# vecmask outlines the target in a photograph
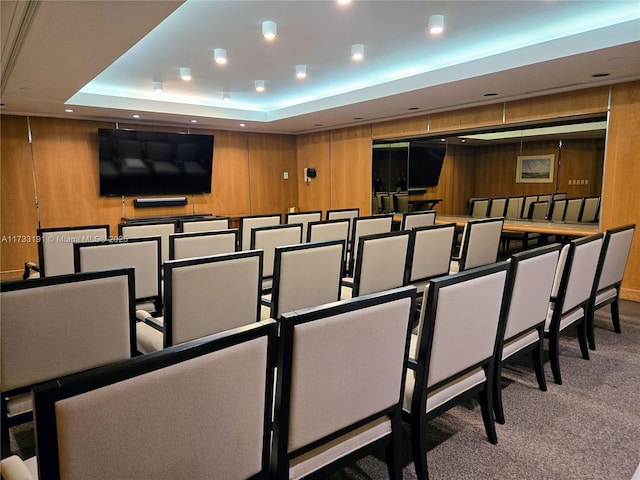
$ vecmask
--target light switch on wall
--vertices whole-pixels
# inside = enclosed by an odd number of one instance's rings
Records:
[[[283,179],[287,180],[289,177],[289,176],[288,172],[284,171],[286,172],[283,172]]]

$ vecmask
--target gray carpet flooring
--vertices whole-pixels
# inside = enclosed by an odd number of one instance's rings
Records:
[[[427,456],[430,479],[519,479],[598,479],[627,480],[632,478],[640,462],[640,303],[622,301],[621,306],[622,335],[613,332],[608,307],[596,313],[596,333],[597,349],[588,361],[582,359],[576,338],[568,334],[561,339],[561,366],[564,385],[553,384],[549,364],[545,363],[548,392],[538,390],[533,370],[527,359],[509,366],[503,370],[503,399],[506,421],[505,425],[497,425],[498,445],[493,445],[487,440],[477,402],[471,401],[453,409],[430,422],[428,432],[430,446]],[[354,465],[332,475],[331,480],[371,480],[388,478],[384,455],[368,455]],[[31,426],[27,425],[12,429],[12,450],[25,458],[35,454]],[[416,479],[411,456],[409,429],[404,425],[403,475],[405,479]]]

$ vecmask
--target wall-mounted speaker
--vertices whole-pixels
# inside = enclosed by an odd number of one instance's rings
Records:
[[[183,206],[187,205],[187,197],[169,197],[165,198],[138,198],[134,199],[134,207],[137,208],[160,207],[175,206]]]

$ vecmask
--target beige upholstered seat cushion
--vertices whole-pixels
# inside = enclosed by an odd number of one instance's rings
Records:
[[[139,352],[144,354],[162,350],[163,348],[164,337],[162,332],[143,322],[137,322],[136,326],[137,344],[137,348]]]
[[[615,287],[614,287],[598,293],[596,296],[594,305],[595,304],[596,306],[612,298],[615,298],[617,294],[617,291]]]
[[[443,404],[449,400],[458,396],[470,389],[487,381],[483,368],[478,368],[428,394],[427,397],[426,411],[429,412]],[[405,394],[403,402],[403,409],[410,413],[415,383],[415,377],[407,374],[405,382]]]
[[[512,339],[507,343],[504,344],[502,354],[502,359],[503,361],[524,348],[538,341],[539,339],[539,335],[537,330],[533,330],[516,337]]]
[[[391,433],[391,424],[390,420],[384,418],[380,418],[375,421],[361,427],[328,443],[294,459],[290,464],[289,479],[295,479],[300,478],[313,472],[354,451]]]
[[[24,461],[18,455],[12,455],[0,461],[0,474],[4,480],[38,480],[37,463],[36,457],[32,457]]]
[[[7,403],[7,413],[9,418],[32,410],[32,397],[31,392],[18,395],[8,398]]]

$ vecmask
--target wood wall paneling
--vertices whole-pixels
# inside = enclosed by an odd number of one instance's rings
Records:
[[[331,174],[330,135],[327,131],[323,132],[301,135],[296,138],[297,148],[297,164],[295,175],[298,187],[298,208],[302,211],[323,210],[323,219],[327,210],[331,209]],[[303,169],[307,167],[315,168],[318,175],[307,184],[304,183]]]
[[[640,231],[640,193],[637,180],[640,176],[640,105],[640,81],[612,86],[611,105],[609,121],[602,198],[601,229],[606,229],[621,225],[632,223],[636,224],[636,230],[622,286],[621,295],[624,298],[640,301]]]
[[[284,172],[294,173],[296,169],[296,142],[295,137],[288,135],[258,134],[249,134],[249,169],[251,210],[252,214],[284,213],[286,209],[298,205],[298,194],[295,176],[284,179]]]
[[[429,133],[446,131],[463,130],[469,128],[498,125],[502,123],[503,115],[503,103],[494,104],[451,111],[433,113],[429,115]]]
[[[608,108],[609,86],[599,87],[530,98],[505,103],[505,123],[525,122],[543,119],[555,119],[561,117],[606,112]]]
[[[366,125],[332,131],[330,148],[331,168],[331,209],[352,208],[360,207],[361,215],[371,212],[372,153],[371,126]]]
[[[369,212],[371,188],[371,134],[401,136],[415,132],[421,117],[414,118],[300,136],[248,134],[244,132],[215,132],[213,194],[193,197],[185,211],[211,211],[219,216],[275,211],[281,212],[290,205],[304,210],[357,207]],[[120,198],[99,198],[97,191],[97,126],[113,127],[113,123],[55,119],[32,118],[34,162],[40,200],[43,226],[74,225],[105,222],[115,226],[123,213]],[[640,196],[634,180],[640,177],[640,117],[640,81],[612,85],[603,188],[602,229],[633,222],[640,225]],[[32,176],[29,147],[25,131],[26,117],[1,116],[2,183],[2,234],[19,233],[35,234],[36,222]],[[518,194],[523,184],[508,184],[516,177],[513,163],[501,172],[497,158],[481,167],[480,157],[491,158],[491,153],[476,154],[457,146],[449,151],[443,167],[440,185],[429,191],[429,196],[445,199],[437,210],[442,213],[465,213],[468,197],[477,195],[476,187],[488,196]],[[609,86],[509,102],[504,105],[507,123],[564,117],[607,111]],[[431,127],[446,130],[502,123],[502,105],[497,105],[430,115]],[[640,241],[636,235],[623,285],[623,297],[640,301]],[[37,259],[35,245],[2,245],[2,272],[21,270],[23,261]],[[308,188],[302,188],[302,170],[306,165],[316,168],[318,176]],[[567,146],[559,172],[561,192],[565,174],[570,174],[571,155]],[[156,215],[155,209],[137,209],[147,215]],[[282,177],[283,170],[290,173],[288,184]],[[137,129],[146,127],[130,125]]]
[[[32,160],[28,140],[28,126],[27,117],[9,116],[2,116],[0,124],[1,133],[0,150],[0,206],[1,210],[0,233],[0,253],[2,276],[2,280],[20,278],[24,262],[29,261],[37,262],[38,257],[36,239],[36,231],[38,227],[35,200],[34,173]]]
[[[428,115],[418,116],[395,120],[376,123],[372,124],[372,137],[374,140],[388,138],[393,138],[398,136],[419,135],[424,135],[428,134]]]
[[[202,203],[198,203],[198,211],[207,212],[222,216],[236,216],[247,215],[251,213],[251,198],[249,160],[249,146],[248,134],[241,132],[213,131],[214,141],[212,184],[212,194],[203,196]]]

